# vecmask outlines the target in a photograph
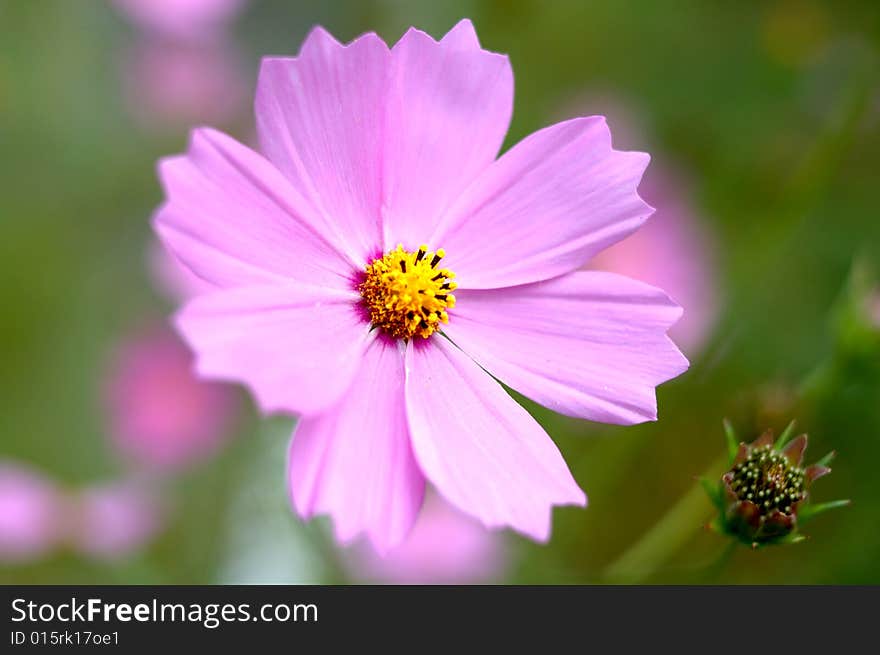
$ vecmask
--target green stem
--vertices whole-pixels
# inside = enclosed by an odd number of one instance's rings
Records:
[[[652,574],[693,536],[695,529],[706,523],[712,515],[712,506],[700,484],[696,484],[670,508],[662,518],[632,546],[606,568],[604,578],[610,583],[631,584],[640,583]],[[706,477],[717,478],[728,460],[724,457],[716,461],[707,469]]]
[[[735,551],[740,547],[739,543],[733,540],[728,540],[725,546],[718,556],[710,565],[706,567],[702,579],[703,584],[710,584],[715,582],[724,570],[731,559]]]

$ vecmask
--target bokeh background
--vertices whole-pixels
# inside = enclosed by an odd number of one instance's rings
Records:
[[[0,581],[7,583],[140,583],[434,581],[546,583],[647,582],[680,583],[880,583],[880,348],[880,221],[876,201],[880,171],[880,5],[869,1],[769,0],[758,2],[611,2],[203,0],[0,0]],[[380,563],[362,546],[334,547],[326,519],[303,525],[290,512],[285,495],[284,458],[293,418],[261,418],[241,389],[202,384],[189,376],[189,355],[166,326],[166,319],[193,288],[153,242],[148,219],[162,196],[154,173],[157,158],[184,150],[189,128],[210,123],[249,143],[255,141],[251,100],[261,55],[295,53],[309,28],[319,22],[344,41],[371,29],[392,43],[412,24],[439,38],[462,17],[471,17],[485,47],[510,54],[516,81],[515,111],[507,146],[546,124],[575,115],[605,114],[620,148],[647,150],[654,157],[641,191],[658,210],[646,230],[593,263],[661,285],[687,309],[674,334],[692,361],[690,372],[659,389],[660,421],[636,427],[605,426],[561,418],[526,402],[558,444],[591,501],[588,509],[558,509],[551,543],[541,546],[507,533],[486,534],[432,499],[407,551]],[[701,528],[711,517],[710,503],[694,491],[694,478],[712,467],[725,448],[721,422],[726,416],[746,440],[768,427],[780,430],[793,418],[810,435],[812,460],[836,449],[834,472],[814,486],[814,499],[852,498],[853,505],[815,519],[803,544],[752,551],[743,547],[722,562],[725,539]]]

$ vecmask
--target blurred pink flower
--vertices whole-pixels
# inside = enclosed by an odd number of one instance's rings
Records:
[[[58,543],[62,529],[61,523],[65,515],[62,499],[54,484],[41,475],[13,462],[0,462],[0,561],[25,561],[38,558],[54,548]]]
[[[412,530],[404,542],[383,557],[367,544],[361,545],[348,551],[348,563],[353,575],[358,579],[394,584],[474,584],[491,582],[500,576],[507,562],[502,534],[486,529],[477,522],[458,511],[434,494],[429,494]]]
[[[63,491],[54,481],[15,462],[0,461],[0,561],[18,563],[39,559],[66,545],[79,553],[100,559],[114,558],[130,554],[146,545],[162,526],[163,511],[151,489],[131,481],[121,482],[94,487],[77,493]]]
[[[482,49],[470,21],[464,20],[439,41],[412,28],[391,48],[371,32],[344,46],[321,28],[312,29],[297,58],[264,58],[257,89],[256,114],[263,155],[212,129],[197,129],[185,154],[163,160],[158,168],[167,199],[154,218],[155,229],[178,260],[219,289],[191,300],[177,317],[177,326],[194,351],[201,375],[247,383],[263,410],[301,413],[289,453],[289,490],[299,515],[331,514],[338,540],[348,542],[365,532],[377,551],[386,552],[406,538],[420,509],[427,480],[454,506],[489,527],[508,526],[536,540],[548,540],[555,505],[586,505],[586,498],[550,437],[494,378],[562,414],[628,425],[657,419],[656,386],[686,370],[688,363],[665,333],[682,312],[660,289],[611,273],[579,270],[595,255],[638,229],[651,212],[636,191],[649,156],[615,150],[604,118],[595,116],[561,122],[533,134],[496,159],[513,111],[513,77],[508,58]]]
[[[226,385],[198,380],[192,370],[192,356],[181,341],[164,325],[145,328],[119,345],[106,380],[104,391],[105,406],[109,422],[108,433],[120,452],[137,467],[165,470],[178,469],[210,456],[224,443],[230,432],[230,424],[236,415],[237,405],[235,391]]]
[[[114,4],[130,20],[144,29],[166,36],[171,36],[177,39],[194,39],[214,34],[222,29],[239,14],[247,0],[114,0]]]
[[[694,355],[700,350],[709,335],[715,321],[719,307],[713,257],[714,248],[705,228],[698,220],[688,197],[687,188],[678,175],[669,168],[663,168],[656,162],[646,174],[639,188],[640,194],[657,210],[640,230],[601,253],[590,264],[590,268],[615,272],[644,281],[664,289],[670,297],[685,308],[682,318],[668,332],[688,355]]]
[[[227,123],[241,112],[245,103],[247,82],[241,70],[238,54],[234,47],[224,40],[212,40],[195,44],[161,39],[148,39],[135,46],[124,58],[123,87],[126,101],[133,116],[144,126],[153,129],[188,125],[202,122]]]
[[[154,241],[148,248],[148,265],[149,271],[158,290],[169,299],[175,301],[184,301],[206,292],[217,289],[216,287],[196,276],[184,266],[176,261],[173,255],[158,241]]]
[[[155,495],[148,489],[133,482],[120,482],[93,487],[80,492],[72,501],[72,515],[76,517],[68,538],[73,548],[78,552],[97,559],[114,559],[131,555],[144,547],[152,540],[163,525],[163,512]]]

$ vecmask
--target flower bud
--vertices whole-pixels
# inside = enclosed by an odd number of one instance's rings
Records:
[[[719,484],[704,482],[704,487],[720,513],[710,526],[717,532],[728,535],[754,547],[780,543],[793,543],[805,539],[799,532],[799,525],[821,512],[848,504],[848,500],[810,505],[809,489],[813,481],[831,472],[828,466],[834,455],[833,451],[813,465],[803,467],[803,460],[808,441],[806,433],[791,440],[794,425],[793,421],[780,437],[774,440],[773,432],[768,430],[750,444],[740,443],[729,424],[725,423],[730,458],[730,469],[723,474]]]

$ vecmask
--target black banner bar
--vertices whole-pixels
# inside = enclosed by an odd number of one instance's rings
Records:
[[[0,653],[26,652],[35,648],[55,650],[109,648],[125,651],[188,646],[250,648],[257,644],[287,644],[291,651],[307,644],[325,647],[356,644],[378,646],[422,645],[471,644],[474,637],[495,645],[530,638],[552,643],[561,638],[582,640],[585,652],[600,644],[637,647],[677,644],[686,650],[714,643],[765,649],[776,643],[791,653],[796,642],[814,645],[825,639],[851,645],[859,627],[867,631],[877,612],[877,587],[448,587],[178,586],[168,587],[140,586],[2,587],[6,631],[0,640]]]

